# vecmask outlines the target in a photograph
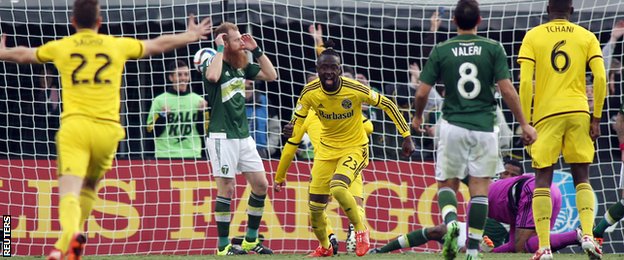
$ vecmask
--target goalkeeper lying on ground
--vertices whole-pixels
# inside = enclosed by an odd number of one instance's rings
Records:
[[[533,254],[538,248],[538,239],[536,235],[532,214],[532,194],[535,179],[533,175],[522,175],[520,165],[517,161],[512,160],[505,163],[505,170],[501,175],[501,180],[491,184],[488,196],[488,202],[491,208],[488,213],[488,218],[484,232],[484,239],[481,246],[481,250],[497,253],[529,252]],[[446,232],[446,225],[442,224],[434,227],[416,230],[404,235],[380,248],[371,249],[368,253],[386,253],[394,250],[419,246],[431,241],[441,242]],[[578,230],[557,234],[551,234],[551,249],[555,251],[570,245],[580,245],[581,236]],[[558,188],[553,185],[551,194],[553,209],[551,220],[551,229],[554,225],[561,207],[561,194]],[[459,247],[462,247],[465,242],[466,227],[465,223],[461,223],[460,237],[458,239]],[[500,223],[510,225],[509,234]],[[508,233],[507,243],[502,244],[506,239]]]

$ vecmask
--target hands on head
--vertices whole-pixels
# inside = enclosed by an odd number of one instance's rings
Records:
[[[241,39],[244,43],[245,49],[251,51],[258,47],[258,45],[254,38],[250,35],[251,34],[246,33],[242,35],[241,34]]]

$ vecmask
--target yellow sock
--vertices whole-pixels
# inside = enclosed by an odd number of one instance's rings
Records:
[[[334,234],[333,227],[332,223],[329,217],[327,217],[326,220],[326,231],[328,235],[333,234]]]
[[[539,241],[539,248],[543,248],[547,247],[550,248],[550,220],[552,213],[552,205],[549,188],[535,188],[533,196],[532,207],[535,226]]]
[[[330,185],[330,191],[332,195],[339,203],[341,207],[345,213],[348,217],[351,223],[354,225],[355,231],[362,231],[367,229],[363,224],[358,210],[356,202],[352,195],[348,189],[348,185],[344,181],[338,180],[331,180]]]
[[[327,204],[310,201],[309,203],[310,213],[310,219],[313,231],[319,242],[322,247],[328,249],[330,246],[327,230],[327,216],[325,210]]]
[[[72,236],[80,230],[79,225],[80,215],[81,211],[78,199],[76,195],[70,193],[65,195],[60,199],[59,206],[59,218],[61,226],[62,233],[60,237],[55,244],[55,248],[65,253],[68,249]]]
[[[80,231],[84,231],[85,222],[89,217],[91,213],[92,209],[97,197],[96,192],[90,189],[82,189],[80,195],[80,201],[81,215],[79,224],[80,230]]]
[[[584,235],[593,236],[592,231],[594,220],[594,216],[595,204],[593,190],[589,183],[581,183],[576,186],[576,202],[577,208],[579,212],[579,218],[581,223],[581,227]]]
[[[366,223],[366,219],[365,210],[363,207],[358,205],[358,207],[360,215],[361,220],[363,224]]]

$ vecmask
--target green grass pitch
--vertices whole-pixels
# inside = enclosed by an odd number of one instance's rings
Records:
[[[223,256],[219,257],[212,255],[193,255],[189,256],[173,255],[151,255],[131,256],[127,255],[115,256],[86,256],[82,259],[89,260],[116,260],[120,259],[137,260],[200,260],[211,259],[238,260],[261,259],[269,260],[278,259],[307,259],[304,254],[276,254],[269,256],[254,255],[236,256]],[[393,260],[410,259],[410,260],[417,259],[417,260],[442,259],[441,254],[427,253],[399,253],[395,254],[386,254],[368,255],[360,258],[354,255],[350,255],[340,254],[329,259],[339,260],[362,259]],[[524,260],[530,259],[531,254],[484,254],[484,259]],[[578,259],[588,259],[587,255],[581,254],[558,254],[554,254],[555,259],[575,260]],[[605,254],[602,258],[607,260],[624,259],[624,254]],[[18,259],[46,259],[42,256],[40,257],[14,257]],[[460,254],[457,259],[463,259],[464,255]]]

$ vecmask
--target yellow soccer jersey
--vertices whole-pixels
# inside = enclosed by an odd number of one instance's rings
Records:
[[[59,72],[61,77],[63,108],[62,118],[74,115],[81,115],[104,120],[120,121],[120,90],[123,70],[125,62],[129,59],[137,59],[143,56],[144,46],[142,42],[136,39],[116,37],[100,34],[90,29],[81,29],[76,33],[59,40],[51,41],[36,49],[36,56],[39,62],[53,62]]]
[[[322,126],[320,121],[314,110],[310,110],[301,127],[296,129],[288,140],[282,151],[282,152],[275,178],[276,182],[280,183],[284,181],[287,169],[288,169],[295,155],[297,149],[305,133],[307,133],[313,146],[315,149],[320,146],[321,130]],[[368,137],[373,131],[373,126],[370,120],[362,115],[362,119],[364,130]]]
[[[410,135],[410,130],[405,120],[395,104],[387,98],[356,81],[341,76],[341,84],[335,92],[326,92],[318,79],[307,84],[304,88],[297,103],[293,119],[296,133],[303,125],[303,121],[308,115],[310,109],[315,111],[321,123],[320,145],[315,147],[315,159],[332,159],[340,155],[339,151],[345,148],[363,146],[368,144],[368,137],[364,130],[362,118],[362,103],[367,103],[383,109],[391,118],[402,136],[406,137]]]
[[[523,111],[528,118],[534,125],[542,119],[550,116],[573,112],[589,112],[586,91],[586,83],[585,74],[587,65],[593,60],[603,63],[600,45],[595,35],[582,27],[563,19],[557,19],[529,30],[523,40],[517,62],[521,64],[526,62],[535,64],[535,85],[533,101],[533,114],[529,117],[532,91],[521,92]],[[601,90],[606,86],[593,86],[597,89],[595,99],[595,116],[600,117],[604,100],[605,91]]]

